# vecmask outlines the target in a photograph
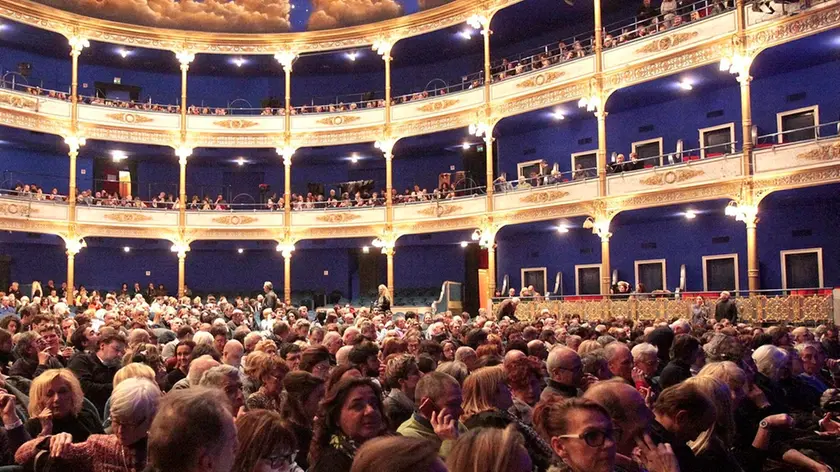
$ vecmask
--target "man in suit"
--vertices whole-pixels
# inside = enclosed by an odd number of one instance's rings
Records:
[[[273,290],[273,283],[267,280],[264,284],[264,290],[265,294],[264,303],[265,308],[270,308],[273,312],[277,305],[277,296]]]
[[[738,312],[736,303],[731,298],[729,291],[722,291],[715,307],[715,317],[716,321],[720,321],[723,319],[728,319],[731,324],[735,324],[737,321]]]

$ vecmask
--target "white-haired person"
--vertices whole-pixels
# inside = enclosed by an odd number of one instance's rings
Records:
[[[158,386],[153,382],[144,378],[131,378],[121,382],[113,392],[111,407],[113,433],[92,435],[85,442],[73,443],[71,434],[65,433],[38,437],[22,445],[14,456],[18,464],[29,464],[36,463],[36,470],[43,470],[41,464],[49,461],[52,470],[99,471],[118,470],[132,472],[142,471],[146,466],[148,432],[157,412],[162,395]]]
[[[754,382],[764,393],[769,403],[776,411],[785,412],[789,411],[787,402],[784,391],[780,384],[783,369],[788,365],[787,352],[771,344],[767,344],[759,347],[752,353],[752,358],[755,363],[757,371],[754,377]]]

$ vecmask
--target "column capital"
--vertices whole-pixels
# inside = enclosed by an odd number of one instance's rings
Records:
[[[70,54],[74,57],[78,57],[85,48],[90,46],[89,40],[81,36],[76,35],[68,37],[68,41],[71,49]]]
[[[186,166],[187,162],[187,158],[191,156],[193,149],[192,147],[185,145],[181,145],[175,148],[175,153],[179,160],[179,164],[182,166]]]
[[[380,249],[382,254],[394,256],[396,240],[399,238],[399,235],[387,232],[383,233],[372,241],[371,245],[375,247]]]
[[[384,61],[389,62],[392,58],[390,53],[396,41],[389,38],[382,38],[375,40],[372,44],[372,48],[376,53],[382,57]]]
[[[396,138],[388,136],[376,141],[373,146],[381,151],[382,151],[384,156],[386,160],[393,158],[393,148],[397,141],[401,138]]]
[[[65,145],[66,143],[69,148],[69,153],[73,154],[77,154],[80,148],[86,144],[86,138],[82,136],[76,135],[69,135],[64,138]]]
[[[292,158],[297,148],[293,146],[289,145],[290,146],[278,147],[275,150],[283,159],[284,166],[289,167],[292,163]]]
[[[188,69],[190,64],[195,58],[195,53],[188,50],[183,50],[181,51],[176,51],[175,53],[176,57],[180,63],[182,70]]]
[[[71,257],[79,253],[82,249],[87,247],[87,244],[84,238],[74,238],[64,238],[66,251],[66,254]]]
[[[725,215],[735,217],[736,221],[743,221],[748,228],[754,228],[758,221],[758,205],[745,202],[732,200],[725,209]]]
[[[190,251],[189,243],[184,242],[175,242],[171,247],[171,252],[176,253],[179,259],[183,259],[186,257],[186,253]]]
[[[483,12],[481,13],[476,13],[467,18],[466,22],[468,26],[476,30],[480,31],[482,35],[487,36],[491,35],[493,31],[489,28],[492,18],[493,14],[488,12]]]
[[[276,251],[281,252],[283,259],[289,259],[292,257],[292,253],[295,251],[295,247],[294,242],[290,241],[280,241],[276,247]]]
[[[591,229],[593,234],[599,237],[602,242],[608,242],[612,234],[610,231],[610,226],[611,218],[600,216],[595,218],[591,217],[587,217],[583,224],[583,229]]]
[[[298,56],[298,54],[290,50],[283,50],[285,51],[280,51],[274,54],[274,58],[279,62],[286,73],[291,73],[293,64]]]

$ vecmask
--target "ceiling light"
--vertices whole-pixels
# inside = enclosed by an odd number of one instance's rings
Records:
[[[363,246],[362,248],[362,252],[366,254],[370,252],[370,247],[368,246]]]
[[[466,248],[467,247],[469,243],[466,241],[462,241],[461,240],[460,245],[462,248]]]
[[[464,30],[463,30],[458,33],[461,38],[467,40],[471,39],[472,38],[472,34],[471,30],[466,29]]]
[[[125,253],[129,253],[131,250],[131,248],[127,246],[126,246],[122,248]]]
[[[236,162],[239,166],[243,166],[246,162],[244,158],[243,157],[239,157],[236,161]]]
[[[347,53],[346,56],[350,61],[356,61],[356,60],[358,56],[358,52],[354,51],[353,52]]]
[[[237,251],[239,254],[243,254],[244,253],[244,249],[242,248],[238,248]]]
[[[692,219],[696,218],[697,215],[696,214],[693,210],[687,210],[684,214],[685,218],[688,219]]]
[[[357,153],[353,153],[350,158],[350,161],[354,164],[358,163],[359,159],[359,157]]]
[[[565,119],[565,117],[561,110],[557,110],[552,113],[552,116],[555,120],[560,121]]]
[[[557,227],[557,231],[560,233],[567,233],[569,232],[569,228],[564,225],[561,225]]]
[[[233,62],[236,66],[241,68],[246,62],[244,58],[239,57],[234,59],[233,58]]]
[[[463,150],[467,150],[470,149],[471,145],[470,143],[465,141],[466,142],[463,142],[461,146]]]
[[[118,51],[118,54],[123,58],[128,58],[126,57],[132,53],[128,50],[124,48],[120,48]]]
[[[113,150],[115,151],[111,151],[111,154],[113,162],[119,162],[126,159],[127,157],[126,153],[122,151],[118,150]]]
[[[691,83],[688,79],[685,79],[679,83],[679,87],[683,90],[689,91],[693,89],[693,85]]]

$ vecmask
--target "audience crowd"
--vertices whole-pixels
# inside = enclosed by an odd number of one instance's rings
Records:
[[[269,281],[257,297],[168,297],[163,287],[123,286],[119,292],[73,291],[70,298],[50,281],[25,295],[17,281],[0,294],[0,465],[16,470],[133,471],[303,471],[492,472],[571,471],[576,472],[796,471],[828,472],[840,466],[840,390],[836,387],[840,344],[835,326],[795,327],[738,323],[736,313],[700,311],[688,319],[637,321],[627,319],[587,320],[545,310],[535,319],[518,319],[515,298],[492,313],[481,308],[476,314],[392,312],[386,288],[372,310],[347,305],[313,311],[279,300]]]

